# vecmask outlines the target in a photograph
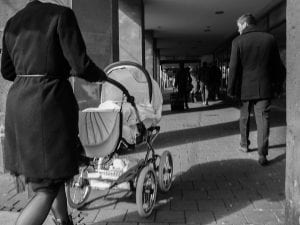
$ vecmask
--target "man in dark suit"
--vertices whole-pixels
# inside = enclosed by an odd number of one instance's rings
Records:
[[[258,163],[263,166],[267,165],[268,161],[266,157],[268,153],[269,123],[269,115],[272,95],[274,91],[274,87],[278,88],[283,81],[285,72],[285,68],[282,64],[276,42],[273,36],[265,32],[259,31],[257,27],[255,18],[250,14],[244,14],[237,21],[238,30],[240,35],[233,40],[232,45],[230,63],[229,79],[227,92],[229,96],[240,98],[242,103],[240,111],[240,129],[241,135],[240,150],[244,152],[248,152],[250,143],[249,139],[249,119],[251,109],[254,108],[255,117],[257,126],[257,138],[259,158]]]

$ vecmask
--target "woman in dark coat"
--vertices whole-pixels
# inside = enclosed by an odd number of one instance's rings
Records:
[[[51,205],[55,216],[63,224],[73,224],[68,218],[64,182],[78,172],[80,149],[81,145],[78,136],[78,106],[68,79],[71,75],[82,78],[91,82],[102,81],[106,79],[105,73],[95,65],[86,53],[86,48],[73,11],[69,8],[48,3],[44,3],[33,0],[8,21],[5,27],[3,38],[3,51],[1,63],[1,73],[4,78],[13,82],[7,97],[5,128],[5,164],[7,169],[16,175],[24,175],[35,194],[18,219],[17,225],[23,224],[38,225],[42,224],[49,212]]]

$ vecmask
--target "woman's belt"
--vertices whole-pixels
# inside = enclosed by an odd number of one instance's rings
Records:
[[[37,78],[44,77],[52,79],[67,80],[68,80],[68,77],[57,76],[53,75],[37,74],[18,74],[17,77],[30,78]]]
[[[19,77],[44,77],[48,75],[36,74],[32,74],[30,75],[16,75]]]

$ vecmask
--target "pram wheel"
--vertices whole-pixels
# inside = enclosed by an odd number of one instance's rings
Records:
[[[67,184],[67,188],[66,192],[67,196],[67,200],[70,207],[75,208],[77,209],[82,207],[85,203],[85,202],[88,198],[91,191],[91,187],[86,177],[88,172],[84,169],[82,169],[79,175],[74,176],[72,180],[70,180]]]
[[[156,176],[154,170],[149,166],[145,166],[141,171],[138,177],[137,185],[136,190],[136,202],[138,210],[139,215],[142,217],[146,217],[150,216],[154,207],[156,199],[157,191],[157,183]]]
[[[166,192],[171,188],[172,182],[173,168],[173,164],[172,157],[169,151],[164,151],[161,157],[160,158],[158,172],[158,181],[159,187],[161,192],[165,193]]]

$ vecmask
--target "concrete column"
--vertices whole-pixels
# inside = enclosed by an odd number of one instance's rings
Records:
[[[161,77],[160,61],[160,54],[158,49],[157,49],[153,52],[155,52],[154,59],[154,64],[155,72],[154,77],[155,77],[154,79],[159,82],[160,86],[161,85],[161,81],[160,83]]]
[[[154,54],[153,31],[146,31],[145,34],[145,67],[149,74],[153,77],[154,71],[154,59],[155,61]]]
[[[287,97],[287,133],[286,172],[286,218],[285,225],[300,225],[300,98],[299,100],[300,92],[300,40],[300,0],[287,0],[287,52],[286,56],[287,62],[287,83],[286,87]]]
[[[159,76],[159,50],[157,48],[157,41],[154,37],[153,40],[153,78],[159,83],[160,83],[159,80],[160,79]]]
[[[144,6],[142,0],[119,0],[119,58],[121,61],[126,60],[132,61],[144,65]]]
[[[119,59],[118,36],[118,0],[89,0],[87,5],[87,0],[72,0],[72,8],[75,13],[87,47],[88,54],[95,63],[103,69],[109,64]],[[99,105],[100,91],[99,85],[95,84],[89,83],[81,79],[72,79],[74,91],[81,109],[88,107]]]

